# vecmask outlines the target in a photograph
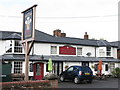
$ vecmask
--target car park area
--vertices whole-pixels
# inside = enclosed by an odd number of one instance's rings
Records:
[[[82,82],[79,84],[73,84],[75,83],[71,81],[59,82],[58,86],[59,84],[59,88],[108,88],[113,89],[111,88],[115,89],[113,88],[118,88],[120,83],[117,78],[108,78],[104,80],[93,80],[93,82],[91,83]]]

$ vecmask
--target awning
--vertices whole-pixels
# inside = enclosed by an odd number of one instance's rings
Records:
[[[59,61],[74,62],[88,61],[91,62],[99,62],[99,60],[102,60],[104,62],[120,62],[120,60],[119,59],[111,58],[104,58],[94,57],[90,57],[76,56],[61,56],[53,55],[55,56],[51,55],[43,55],[44,58],[42,58],[42,55],[30,55],[30,61],[48,61],[50,57],[51,59],[52,57],[52,61]],[[18,54],[20,55],[16,54],[10,54],[12,55],[8,54],[6,54],[1,56],[0,57],[3,59],[1,60],[8,61],[24,61],[25,59],[25,55],[23,54]]]

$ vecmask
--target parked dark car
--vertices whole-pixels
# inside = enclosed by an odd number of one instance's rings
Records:
[[[70,66],[69,68],[60,74],[60,81],[62,81],[62,82],[66,80],[71,80],[75,81],[73,82],[76,83],[76,84],[81,82],[82,81],[86,80],[88,83],[92,83],[93,77],[93,73],[91,69],[89,68],[91,67],[85,66]]]

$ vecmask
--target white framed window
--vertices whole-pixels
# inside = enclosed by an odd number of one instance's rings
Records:
[[[22,53],[22,46],[19,41],[15,41],[14,44],[14,53]]]
[[[12,45],[13,41],[11,40],[7,40],[5,43],[5,52],[8,53],[12,53],[12,47],[13,43]]]
[[[106,56],[111,56],[111,47],[106,47]]]
[[[15,74],[19,74],[22,73],[22,62],[18,61],[15,61],[14,64],[14,72]]]
[[[105,52],[104,49],[99,49],[99,55],[100,57],[104,57],[105,56]]]
[[[77,47],[77,55],[80,55],[81,57],[82,53],[82,48],[81,47]]]
[[[23,51],[23,50],[22,47],[23,49],[22,45],[22,43],[21,45],[19,40],[7,40],[5,44],[5,52],[8,53],[22,53]]]
[[[51,46],[51,54],[57,54],[57,46]]]

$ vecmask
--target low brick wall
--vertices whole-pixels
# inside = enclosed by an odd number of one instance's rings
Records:
[[[47,88],[52,88],[50,89],[55,88],[53,89],[58,88],[58,80],[38,80],[36,81],[26,81],[12,82],[6,82],[0,83],[0,86],[2,86],[1,90],[6,90],[13,89],[18,90],[23,89],[32,90],[40,88],[44,89]]]

